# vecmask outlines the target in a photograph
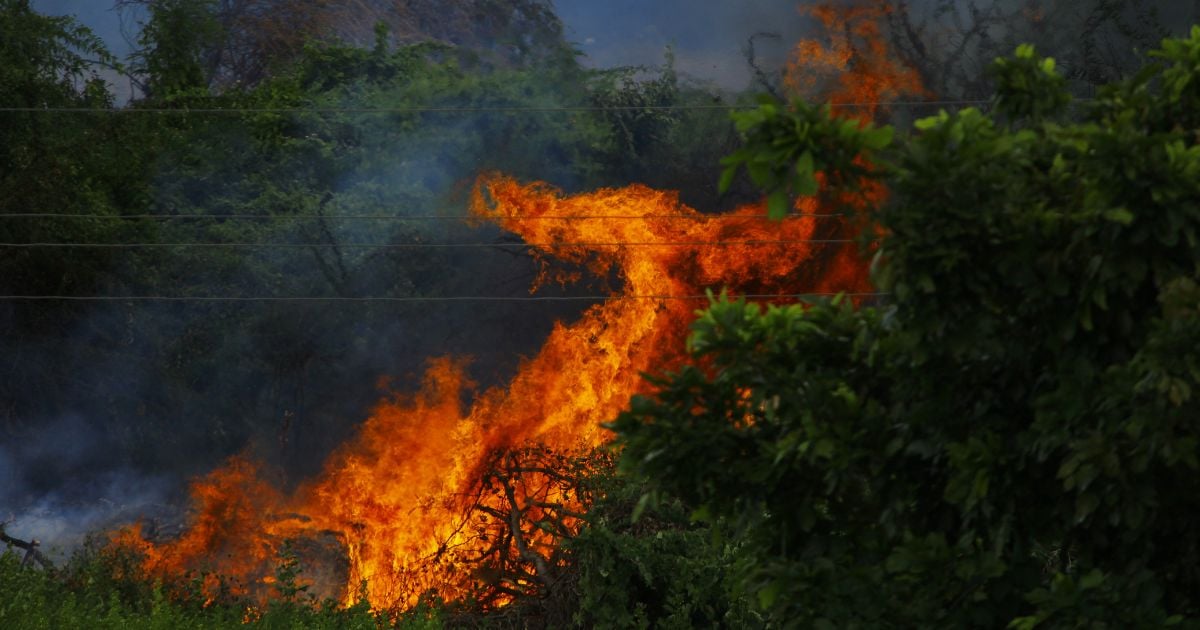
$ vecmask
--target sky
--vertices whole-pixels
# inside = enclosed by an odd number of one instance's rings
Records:
[[[31,5],[36,11],[46,14],[59,15],[72,14],[83,24],[89,27],[95,34],[103,39],[113,53],[120,57],[130,52],[130,45],[122,35],[122,25],[120,13],[112,8],[113,2],[109,0],[32,0]],[[135,36],[134,30],[136,23],[129,23],[126,28],[132,40]],[[126,18],[126,22],[136,22],[136,20]]]
[[[756,43],[756,54],[769,63],[780,64],[791,45],[801,36],[806,22],[798,14],[796,0],[556,0],[555,4],[567,30],[568,39],[588,55],[588,62],[600,67],[627,65],[654,65],[662,62],[665,48],[671,46],[676,55],[678,69],[697,78],[713,81],[724,88],[737,89],[745,87],[749,76],[742,51],[748,38],[761,31],[779,34],[779,39],[759,39]]]
[[[553,0],[565,26],[568,39],[587,55],[585,62],[595,67],[634,65],[654,66],[663,63],[665,49],[670,45],[676,56],[676,66],[681,72],[703,81],[710,81],[723,88],[737,90],[746,87],[749,78],[742,50],[748,38],[756,33],[769,32],[780,35],[778,39],[760,39],[756,41],[756,52],[768,67],[779,67],[789,47],[803,32],[805,22],[797,13],[797,0]],[[105,41],[113,53],[122,58],[131,50],[130,41],[136,38],[136,17],[113,10],[111,0],[33,0],[31,4],[38,11],[49,14],[72,14]]]

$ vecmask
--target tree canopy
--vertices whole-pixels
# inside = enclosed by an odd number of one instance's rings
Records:
[[[831,142],[807,104],[767,104],[741,117],[748,132],[768,134],[743,157],[753,167],[811,174],[821,157],[759,149],[814,141],[834,152],[851,145],[890,188],[891,200],[872,214],[877,223],[874,279],[885,297],[872,305],[843,300],[766,308],[721,298],[698,318],[688,345],[693,362],[676,372],[654,377],[656,389],[615,421],[624,469],[649,481],[647,500],[673,495],[696,509],[692,517],[743,543],[738,582],[777,623],[797,627],[1140,627],[1200,624],[1200,475],[1200,428],[1196,394],[1200,379],[1200,242],[1200,27],[1187,38],[1165,40],[1142,73],[1101,90],[1094,102],[1071,103],[1051,61],[1037,59],[1030,47],[992,66],[998,89],[993,113],[970,108],[921,120],[911,138],[885,148],[853,141],[872,130],[853,129]],[[762,181],[788,191],[789,178]]]

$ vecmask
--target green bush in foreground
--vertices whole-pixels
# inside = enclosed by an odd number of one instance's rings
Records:
[[[885,303],[857,308],[844,302],[763,309],[740,302],[718,301],[695,323],[689,345],[694,364],[656,380],[657,392],[639,399],[615,423],[626,469],[648,479],[655,491],[677,496],[746,541],[738,562],[740,582],[776,624],[806,628],[1035,627],[1074,628],[1200,627],[1200,184],[1200,26],[1187,39],[1166,40],[1145,71],[1083,105],[1082,122],[1071,122],[1054,65],[1023,46],[1014,59],[997,62],[997,117],[972,109],[919,121],[917,134],[901,147],[866,149],[894,196],[874,217],[881,228],[875,278]],[[741,125],[759,147],[733,161],[762,171],[782,166],[803,171],[838,161],[772,149],[801,145],[830,125],[810,125],[811,110],[801,105],[762,107]],[[867,131],[840,127],[847,143]]]
[[[638,501],[644,486],[603,469],[587,480],[598,486],[600,499],[588,511],[589,524],[576,537],[565,542],[576,574],[573,622],[583,628],[760,628],[762,619],[736,589],[730,569],[740,550],[736,542],[714,539],[708,525],[689,521],[689,511],[677,500],[639,510]]]

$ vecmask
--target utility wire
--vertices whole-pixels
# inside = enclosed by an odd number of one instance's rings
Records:
[[[682,104],[676,105],[582,106],[423,106],[401,107],[316,107],[312,108],[292,107],[262,108],[221,107],[173,108],[104,107],[100,108],[74,107],[0,107],[0,112],[27,113],[147,113],[170,114],[238,114],[261,113],[381,114],[402,113],[530,113],[630,111],[719,110],[751,109],[754,105],[712,104]],[[895,101],[828,103],[832,107],[903,107],[977,105],[991,104],[992,100],[964,100]]]
[[[456,113],[574,113],[620,111],[648,111],[702,110],[727,111],[755,108],[753,105],[715,104],[707,105],[684,104],[678,105],[580,106],[425,106],[401,107],[273,107],[256,108],[234,107],[178,107],[174,108],[148,107],[0,107],[0,113],[104,113],[125,114],[129,113],[178,114],[251,114],[272,113],[276,114],[303,113],[326,114],[385,114]],[[945,99],[920,101],[838,102],[818,104],[838,108],[903,107],[908,108],[939,106],[994,105],[992,99]],[[1096,98],[1073,98],[1071,105],[1095,102]]]
[[[508,248],[605,247],[637,246],[642,247],[705,246],[745,246],[770,245],[856,243],[859,239],[789,239],[785,240],[701,241],[651,242],[572,242],[550,243],[499,242],[495,243],[474,242],[458,243],[383,243],[377,244],[355,243],[342,244],[334,243],[259,243],[237,242],[115,243],[70,243],[60,242],[0,243],[0,248],[30,249],[35,248],[68,248],[127,249],[184,247],[203,248],[251,248],[274,249],[314,248],[372,249],[437,249]]]
[[[340,296],[177,296],[155,295],[122,296],[72,295],[0,295],[0,301],[76,301],[99,302],[331,302],[379,302],[402,303],[451,302],[508,302],[512,303],[621,301],[626,300],[692,300],[709,299],[709,294],[697,295],[609,295],[563,296],[412,296],[397,297],[377,296],[352,297]],[[891,295],[885,292],[818,292],[812,293],[731,295],[732,298],[759,299],[796,299],[843,296],[850,297],[878,297]]]
[[[423,221],[440,220],[456,220],[460,221],[479,220],[490,221],[511,219],[520,221],[541,220],[636,220],[669,219],[772,220],[766,214],[754,216],[727,214],[607,215],[570,216],[566,215],[518,216],[436,215],[398,215],[376,214],[321,215],[195,214],[144,214],[110,215],[54,213],[9,213],[0,215],[0,219],[13,218],[69,218],[115,220],[119,219],[138,220],[150,219],[155,220],[346,220],[419,220]],[[829,218],[862,216],[857,213],[790,213],[784,218]]]

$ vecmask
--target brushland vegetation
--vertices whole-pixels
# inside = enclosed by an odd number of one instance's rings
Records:
[[[423,606],[397,616],[373,614],[365,603],[348,607],[332,600],[320,602],[306,596],[304,585],[298,584],[295,561],[282,557],[276,577],[276,597],[263,608],[247,602],[209,602],[202,596],[199,582],[194,580],[180,592],[143,576],[139,558],[108,548],[99,541],[76,553],[64,568],[51,572],[22,568],[18,557],[10,553],[0,554],[0,582],[7,593],[0,601],[0,619],[7,628],[36,629],[66,628],[192,630],[241,627],[363,630],[384,627],[404,628],[413,630],[444,627],[439,612]]]
[[[720,299],[700,315],[689,341],[692,365],[652,377],[655,390],[614,421],[621,466],[579,480],[599,497],[581,534],[565,543],[571,563],[553,594],[488,612],[431,598],[412,611],[377,611],[315,600],[296,556],[282,555],[269,603],[201,596],[200,575],[165,584],[143,575],[136,559],[101,544],[86,546],[55,572],[23,567],[13,553],[0,554],[0,627],[222,628],[535,627],[553,620],[585,627],[1200,627],[1200,427],[1195,423],[1200,371],[1200,28],[1186,38],[1166,40],[1142,72],[1073,103],[1053,63],[1025,48],[993,65],[994,112],[967,109],[920,120],[910,135],[845,122],[807,104],[769,101],[735,116],[745,144],[725,162],[744,195],[760,184],[772,199],[854,193],[832,185],[878,178],[892,194],[872,215],[878,304],[831,302],[770,308]],[[19,0],[0,0],[4,47],[0,92],[6,106],[95,108],[96,117],[15,112],[0,134],[0,211],[108,215],[199,213],[213,218],[187,227],[138,219],[0,223],[4,241],[258,241],[301,237],[337,246],[359,233],[322,216],[394,208],[433,214],[480,165],[581,189],[637,179],[680,189],[736,148],[737,133],[712,116],[655,109],[593,112],[521,127],[495,113],[463,125],[429,111],[375,115],[290,111],[339,107],[659,105],[712,102],[666,69],[657,74],[583,71],[568,48],[501,63],[440,45],[391,46],[382,28],[373,48],[312,42],[249,85],[216,87],[205,61],[222,34],[209,2],[177,0],[154,4],[138,62],[147,95],[129,106],[163,110],[156,115],[107,115],[113,97],[89,73],[94,59],[113,64],[94,37],[67,20],[40,17]],[[336,436],[316,429],[362,415],[308,401],[349,398],[391,367],[367,363],[347,371],[334,331],[354,320],[362,345],[384,338],[396,311],[238,310],[216,304],[197,313],[88,311],[70,303],[5,305],[22,348],[91,342],[97,355],[145,356],[165,378],[153,389],[121,389],[99,405],[112,419],[106,439],[138,468],[202,467],[259,436],[282,443],[274,463],[298,476]],[[235,288],[251,293],[435,295],[463,286],[497,259],[397,252],[384,255],[333,248],[263,259],[237,253],[190,250],[23,252],[0,259],[0,285],[12,294],[196,292]],[[90,359],[32,362],[4,380],[7,430],[70,406],[73,371]],[[389,236],[399,243],[449,236],[415,220]],[[294,215],[304,227],[226,221],[229,214]],[[190,108],[270,109],[218,118],[170,114]],[[392,168],[439,146],[436,168]],[[257,370],[275,374],[272,388],[246,385]],[[696,206],[719,207],[713,176],[707,194]]]

